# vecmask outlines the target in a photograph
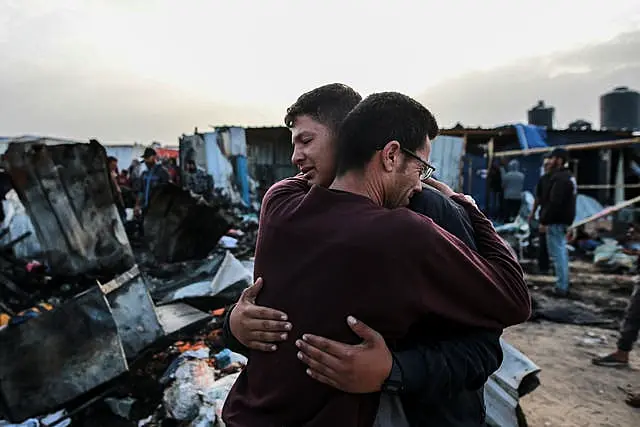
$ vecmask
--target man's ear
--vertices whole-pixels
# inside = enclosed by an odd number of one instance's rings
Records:
[[[386,172],[390,172],[399,164],[400,160],[400,146],[399,142],[394,140],[387,143],[381,151],[380,154],[383,168]]]

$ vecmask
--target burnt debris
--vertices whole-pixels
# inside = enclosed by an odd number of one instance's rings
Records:
[[[184,371],[196,366],[207,367],[212,382],[240,370],[244,360],[226,352],[219,336],[224,311],[253,280],[252,261],[257,231],[257,211],[221,195],[207,201],[171,184],[156,190],[142,224],[137,219],[129,220],[117,208],[104,149],[98,142],[66,144],[37,140],[10,144],[3,165],[8,184],[4,190],[0,237],[0,418],[16,423],[54,413],[59,425],[128,425],[158,425],[173,416],[164,409],[177,407],[181,398],[170,374],[178,368]],[[216,400],[212,397],[204,404],[192,404],[186,414],[215,419]],[[230,385],[225,383],[220,390],[222,397]]]

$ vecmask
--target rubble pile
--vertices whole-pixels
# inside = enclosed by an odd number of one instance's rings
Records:
[[[624,316],[630,296],[637,281],[637,276],[630,274],[618,274],[602,273],[598,266],[590,262],[575,260],[570,263],[571,287],[571,293],[568,298],[557,298],[552,291],[556,280],[554,276],[538,274],[537,269],[530,261],[522,262],[533,300],[533,312],[531,320],[547,320],[560,323],[595,326],[613,330],[617,330]]]
[[[205,326],[198,331],[180,334],[178,339],[161,351],[150,353],[138,361],[131,367],[129,377],[110,393],[109,397],[76,415],[73,420],[73,425],[80,426],[147,426],[151,427],[171,425],[184,426],[208,426],[221,425],[219,419],[224,401],[239,372],[246,364],[246,358],[242,356],[225,349],[220,338],[224,310],[217,310]]]
[[[109,426],[207,426],[218,425],[224,399],[246,359],[224,348],[219,337],[224,311],[253,280],[253,258],[258,220],[258,210],[222,197],[209,202],[171,185],[156,194],[142,228],[135,220],[123,224],[111,193],[104,149],[99,143],[85,144],[12,144],[8,150],[6,168],[13,184],[11,204],[3,203],[3,227],[0,232],[0,426],[64,425]],[[7,220],[5,205],[13,208]]]

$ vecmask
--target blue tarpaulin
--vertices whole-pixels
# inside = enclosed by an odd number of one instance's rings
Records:
[[[526,149],[547,147],[548,146],[546,142],[547,136],[546,129],[539,126],[519,124],[515,124],[514,127],[516,131],[521,149]]]

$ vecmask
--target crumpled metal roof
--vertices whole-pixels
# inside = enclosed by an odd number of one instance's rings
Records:
[[[501,344],[504,356],[502,366],[489,379],[484,388],[484,393],[488,424],[497,427],[522,427],[526,425],[522,411],[519,405],[519,398],[535,390],[540,384],[538,376],[540,369],[534,362],[512,346],[501,339]]]

